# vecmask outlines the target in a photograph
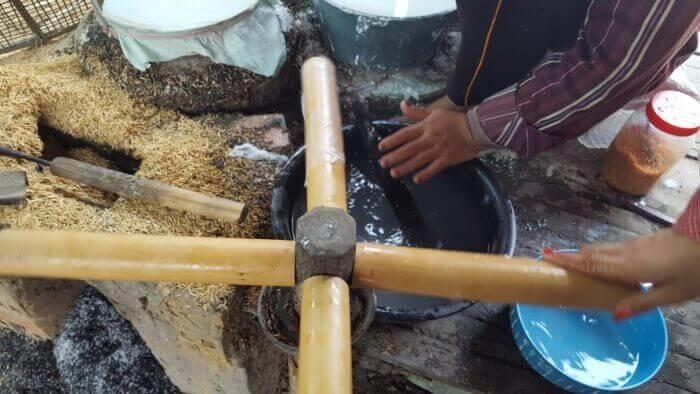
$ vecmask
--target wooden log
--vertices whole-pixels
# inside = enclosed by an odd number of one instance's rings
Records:
[[[330,60],[324,57],[315,57],[306,61],[302,67],[303,107],[305,127],[307,195],[307,211],[319,206],[333,207],[346,210],[347,206],[345,171],[345,160],[341,119],[334,64]]]
[[[352,284],[357,287],[396,291],[424,295],[505,303],[521,303],[556,306],[562,305],[574,307],[607,309],[611,310],[623,298],[639,291],[639,287],[619,284],[596,279],[567,271],[547,263],[521,258],[508,258],[504,256],[369,244],[358,244]]]
[[[5,230],[0,232],[0,276],[17,276],[39,278],[54,278],[92,280],[111,280],[177,282],[269,286],[294,286],[294,243],[289,241],[211,238],[60,232]]]
[[[53,174],[73,181],[128,198],[144,201],[171,208],[201,215],[209,218],[237,223],[245,214],[245,204],[183,189],[156,181],[143,178],[63,157],[57,157],[51,163],[50,169]]]
[[[298,392],[302,394],[314,394],[318,393],[329,394],[352,394],[351,329],[349,299],[349,287],[342,278],[327,276],[315,276],[303,282],[299,347]]]

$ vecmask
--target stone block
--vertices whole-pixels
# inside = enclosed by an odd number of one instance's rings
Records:
[[[0,282],[0,324],[12,329],[17,332],[39,339],[51,339],[60,331],[67,314],[73,307],[80,292],[85,286],[84,282],[76,281],[26,279],[16,278],[2,278]]]
[[[244,300],[258,298],[247,293],[256,290],[238,288],[224,299],[225,308],[217,307],[218,302],[206,308],[193,296],[185,290],[177,290],[166,296],[153,283],[113,282],[96,282],[91,284],[109,298],[119,313],[130,321],[160,363],[173,384],[184,392],[201,394],[216,393],[279,393],[288,391],[286,355],[277,349],[263,337],[253,311]]]

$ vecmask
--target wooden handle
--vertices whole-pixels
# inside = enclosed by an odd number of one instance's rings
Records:
[[[547,263],[521,258],[508,258],[503,256],[368,244],[358,244],[352,284],[358,287],[396,291],[424,295],[507,303],[521,303],[556,306],[560,305],[587,308],[612,309],[623,298],[639,291],[639,286],[628,286],[596,279],[570,272]]]
[[[0,276],[12,276],[90,280],[154,281],[267,286],[294,286],[294,242],[288,241],[210,238],[60,232],[0,230]]]
[[[63,157],[58,157],[53,160],[50,167],[51,172],[56,175],[70,180],[129,198],[150,202],[158,205],[201,215],[213,219],[238,223],[245,214],[245,205],[241,203],[207,195],[164,184],[160,182],[131,175]]]
[[[326,57],[315,57],[306,61],[302,68],[303,107],[305,126],[307,201],[307,210],[322,206],[339,208],[346,211],[347,205],[345,171],[345,158],[339,102],[334,64]]]
[[[308,279],[303,283],[302,292],[301,319],[299,345],[298,393],[303,394],[352,394],[351,328],[349,300],[349,289],[347,284],[342,278],[327,276],[315,276]]]

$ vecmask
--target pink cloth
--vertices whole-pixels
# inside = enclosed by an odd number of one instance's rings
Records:
[[[689,238],[700,241],[700,192],[697,192],[688,205],[685,211],[673,227],[675,231]]]

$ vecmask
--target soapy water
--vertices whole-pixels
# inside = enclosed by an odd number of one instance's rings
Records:
[[[634,375],[639,365],[640,353],[627,344],[622,333],[631,330],[632,334],[638,334],[633,319],[623,323],[615,323],[608,317],[601,316],[597,313],[567,311],[567,318],[558,319],[555,323],[551,319],[543,320],[532,320],[528,322],[530,335],[539,351],[546,360],[568,376],[587,386],[605,389],[619,389],[624,387]],[[626,330],[621,330],[619,324],[629,325]]]
[[[348,177],[348,211],[358,222],[358,241],[363,242],[381,243],[399,246],[419,246],[412,243],[402,229],[400,224],[383,192],[382,188],[367,177],[355,165],[350,165]],[[399,293],[376,290],[377,303],[380,307],[403,308],[411,309],[416,308],[430,308],[448,301],[442,298],[413,296]]]
[[[415,227],[405,228],[387,198],[370,162],[369,155],[359,138],[348,138],[346,142],[346,175],[348,211],[357,223],[357,238],[359,242],[378,243],[402,246],[480,252],[488,253],[494,246],[497,224],[492,206],[493,202],[476,171],[468,171],[463,168],[453,168],[439,174],[424,184],[414,186],[409,179],[404,183],[413,200],[424,225],[419,229]],[[394,316],[407,314],[422,319],[441,314],[465,304],[463,300],[453,300],[382,291],[376,291],[378,311]],[[306,212],[306,188],[300,188],[294,202],[291,228],[296,228],[296,219]]]
[[[357,167],[350,165],[348,181],[348,211],[356,220],[361,221],[358,226],[358,242],[377,242],[399,246],[416,246],[411,243],[402,229],[395,215],[389,213],[392,209],[380,186],[375,183],[363,174]]]
[[[357,225],[357,242],[379,243],[400,246],[461,250],[483,250],[484,238],[487,232],[483,226],[468,221],[470,217],[478,217],[465,208],[470,205],[470,197],[459,193],[459,188],[453,190],[450,182],[439,182],[447,185],[448,190],[439,190],[441,186],[436,186],[436,194],[429,189],[415,190],[411,193],[421,208],[425,220],[434,234],[434,240],[411,239],[401,225],[381,186],[369,175],[371,171],[366,165],[366,158],[364,152],[350,155],[346,164],[346,175],[348,206],[348,213],[355,218]],[[426,310],[453,303],[456,301],[435,297],[428,297],[385,291],[376,291],[377,303],[380,309],[397,311]],[[306,192],[305,187],[295,201],[294,216],[296,219],[306,211]],[[458,205],[460,206],[459,212],[451,211],[446,207]],[[358,168],[357,162],[362,162],[362,169]],[[440,193],[450,193],[450,198]]]

